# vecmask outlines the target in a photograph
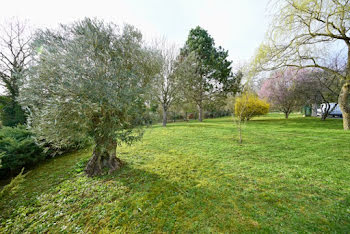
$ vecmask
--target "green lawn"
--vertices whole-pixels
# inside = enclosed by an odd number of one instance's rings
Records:
[[[245,125],[243,131],[243,145],[237,144],[237,131],[231,118],[223,118],[206,120],[202,123],[194,122],[170,124],[165,128],[157,125],[146,130],[143,140],[132,146],[123,146],[118,149],[119,155],[126,163],[123,169],[111,175],[94,178],[88,178],[82,174],[82,168],[92,152],[87,150],[59,157],[44,163],[29,173],[19,192],[0,201],[0,233],[45,232],[122,232],[176,232],[180,233],[241,232],[349,232],[350,226],[350,133],[342,131],[342,122],[338,119],[329,119],[323,122],[315,118],[303,118],[293,114],[287,121],[280,114],[271,114],[265,117],[256,118]]]

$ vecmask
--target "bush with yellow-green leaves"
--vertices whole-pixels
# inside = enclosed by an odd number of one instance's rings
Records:
[[[245,93],[235,99],[235,116],[240,119],[243,120],[250,120],[252,117],[257,116],[268,114],[270,105],[265,101],[261,99],[259,99],[256,95],[247,93]]]

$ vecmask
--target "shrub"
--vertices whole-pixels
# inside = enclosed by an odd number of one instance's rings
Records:
[[[75,139],[71,139],[71,141],[64,145],[58,145],[51,142],[46,141],[46,139],[37,137],[38,145],[42,148],[44,153],[46,156],[46,158],[51,158],[64,154],[72,152],[78,150],[86,148],[92,145],[92,139],[88,137],[79,137]]]
[[[243,95],[235,99],[235,108],[234,112],[236,117],[241,119],[242,120],[250,120],[252,117],[267,114],[269,110],[269,103],[263,100],[259,99],[256,95],[252,94],[243,94]]]
[[[27,174],[23,174],[24,169],[23,167],[21,171],[18,175],[12,179],[10,183],[3,187],[3,188],[0,192],[0,199],[1,199],[6,196],[14,194],[19,190],[19,186],[24,182],[25,178],[25,177],[28,173]]]
[[[16,101],[11,100],[11,98],[6,96],[0,96],[0,118],[3,126],[15,126],[19,124],[24,124],[26,121],[26,116],[25,112],[21,107]]]
[[[19,172],[23,167],[30,167],[34,165],[45,158],[42,148],[36,144],[31,132],[27,130],[24,126],[19,125],[19,126],[11,128],[12,127],[3,127],[0,131],[0,144],[1,160],[0,177],[8,177],[14,174]]]

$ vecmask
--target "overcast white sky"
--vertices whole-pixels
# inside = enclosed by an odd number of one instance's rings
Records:
[[[247,60],[253,55],[255,50],[264,38],[267,27],[266,7],[268,0],[148,0],[131,0],[127,1],[117,0],[13,0],[9,1],[2,1],[1,6],[2,10],[0,20],[2,21],[10,17],[17,17],[21,19],[28,19],[30,23],[37,27],[55,27],[60,23],[68,23],[86,17],[95,17],[100,18],[120,24],[127,23],[134,25],[142,32],[146,40],[151,38],[164,36],[170,41],[175,43],[180,46],[184,43],[187,37],[189,30],[199,25],[208,31],[215,41],[217,46],[220,45],[229,51],[230,58],[237,64]]]

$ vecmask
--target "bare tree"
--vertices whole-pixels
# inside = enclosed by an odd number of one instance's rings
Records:
[[[344,130],[350,130],[350,107],[349,103],[350,81],[350,0],[276,0],[277,12],[272,21],[272,27],[270,31],[268,40],[260,46],[259,51],[255,59],[255,62],[261,70],[273,70],[282,66],[304,68],[318,68],[331,73],[343,82],[338,101],[343,114],[343,124]],[[332,51],[343,46],[347,55],[347,64],[344,72],[340,72],[327,65],[327,61],[329,57],[327,50]]]
[[[177,77],[175,73],[175,66],[176,58],[178,55],[178,51],[175,46],[168,43],[165,39],[161,39],[156,42],[156,50],[159,54],[159,58],[158,62],[159,66],[159,72],[154,80],[155,94],[156,98],[162,107],[163,117],[162,123],[165,128],[167,123],[168,111],[171,106],[178,97],[179,82]]]
[[[30,35],[28,24],[26,22],[22,22],[17,19],[14,19],[2,25],[1,24],[0,43],[0,84],[6,88],[6,90],[11,97],[14,102],[19,93],[19,90],[22,79],[30,61],[30,57],[31,53],[30,44],[32,37],[31,33]]]
[[[321,120],[325,120],[332,111],[338,106],[338,102],[339,94],[341,90],[343,83],[337,76],[330,72],[317,68],[312,68],[310,69],[304,69],[298,72],[302,74],[300,77],[299,94],[304,101],[304,106],[307,102],[307,104],[313,104],[314,109],[313,111],[317,114],[317,104],[323,103],[325,108],[321,108]],[[343,73],[346,68],[346,62],[341,54],[336,54],[334,58],[331,58],[329,64],[327,65],[339,73]],[[335,103],[335,105],[331,105],[331,103]]]
[[[21,84],[22,83],[30,61],[31,51],[30,45],[31,41],[31,36],[28,24],[26,22],[22,22],[17,19],[12,19],[0,25],[0,85],[4,90],[7,97],[3,97],[1,100],[3,106],[4,106],[1,112],[1,120],[3,125],[10,126],[14,126],[18,124],[22,124],[26,122],[26,118],[25,113],[16,100],[19,95]]]
[[[310,73],[311,78],[310,78],[312,86],[309,86],[310,90],[305,90],[306,96],[307,94],[311,103],[324,103],[326,108],[321,108],[321,120],[325,120],[331,112],[335,109],[338,104],[339,93],[341,89],[342,83],[337,77],[330,73],[321,70],[317,70]],[[337,103],[332,107],[330,103]]]

